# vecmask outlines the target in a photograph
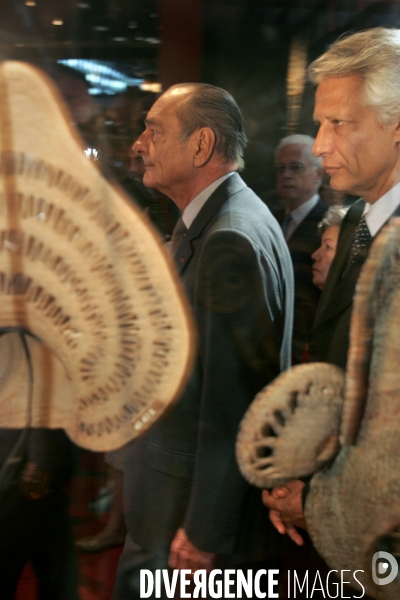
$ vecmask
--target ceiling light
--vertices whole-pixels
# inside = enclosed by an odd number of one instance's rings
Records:
[[[64,23],[62,19],[54,19],[52,22],[53,25],[58,26],[62,26]]]
[[[138,86],[142,83],[144,78],[131,77],[105,64],[95,61],[87,59],[65,59],[57,61],[85,74],[86,79],[91,85],[88,90],[90,95],[109,94],[115,94],[124,92],[128,86]]]
[[[156,93],[161,93],[162,91],[162,84],[158,82],[149,82],[145,81],[139,86],[142,91],[144,91]]]
[[[26,6],[31,6],[29,7],[36,6],[36,2],[33,0],[26,0],[25,3]]]
[[[113,37],[112,40],[118,42],[124,42],[129,40],[125,37],[116,36],[118,37]]]
[[[83,9],[88,9],[90,8],[90,4],[86,2],[78,2],[77,5],[78,8]]]
[[[93,27],[93,29],[96,31],[108,31],[109,29],[109,27],[102,25],[98,25]]]

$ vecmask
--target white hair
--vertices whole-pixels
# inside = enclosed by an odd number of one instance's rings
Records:
[[[358,74],[364,81],[364,99],[367,106],[373,108],[378,119],[383,123],[393,123],[400,119],[400,30],[378,27],[340,38],[328,50],[308,67],[308,76],[310,81],[318,85],[327,78],[340,77]]]
[[[328,208],[323,218],[318,225],[318,229],[321,235],[327,228],[331,227],[336,226],[340,227],[343,219],[349,208],[348,206],[340,205],[333,205]]]
[[[300,145],[306,147],[307,154],[312,166],[316,168],[322,168],[322,158],[318,156],[314,156],[312,153],[312,148],[314,144],[315,139],[308,135],[302,134],[294,134],[289,136],[288,136],[281,139],[275,151],[275,159],[277,159],[278,154],[281,149],[289,145]]]

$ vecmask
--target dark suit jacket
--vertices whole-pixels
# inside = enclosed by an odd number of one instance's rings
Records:
[[[309,361],[319,361],[332,363],[344,368],[346,367],[349,344],[349,336],[351,315],[356,284],[362,267],[368,255],[369,247],[364,248],[364,252],[360,253],[357,260],[343,278],[343,273],[347,263],[355,231],[364,209],[364,202],[360,199],[348,211],[343,221],[339,236],[336,255],[332,263],[324,289],[318,307],[310,338],[309,349]],[[400,215],[399,207],[392,216]]]
[[[301,363],[304,348],[308,341],[321,293],[319,289],[312,283],[312,269],[313,261],[311,256],[321,244],[321,238],[317,227],[327,210],[327,205],[320,199],[295,230],[287,242],[293,263],[295,286],[295,297],[292,354],[294,363]]]
[[[291,261],[280,227],[267,208],[244,183],[238,174],[233,174],[218,187],[198,214],[174,256],[192,306],[198,333],[198,355],[192,377],[184,393],[175,406],[142,437],[129,444],[126,451],[125,484],[126,521],[131,538],[146,550],[167,555],[177,528],[184,527],[190,540],[200,549],[221,554],[237,554],[245,559],[260,558],[265,554],[268,533],[274,538],[268,523],[267,510],[261,505],[260,490],[250,487],[239,473],[235,458],[235,440],[239,422],[256,393],[282,370],[289,366],[291,341],[293,286]]]

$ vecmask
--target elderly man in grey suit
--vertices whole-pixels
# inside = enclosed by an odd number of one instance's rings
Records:
[[[356,283],[373,239],[392,216],[400,215],[400,32],[394,29],[375,28],[341,39],[309,67],[310,78],[317,85],[314,114],[319,127],[313,152],[322,157],[324,170],[331,176],[331,188],[363,197],[351,207],[343,221],[339,237],[336,256],[332,264],[317,312],[311,336],[310,347],[310,360],[330,362],[345,367],[347,360],[351,311]],[[302,500],[305,496],[303,482],[297,480],[271,492],[263,492],[264,502],[272,509],[271,517],[280,533],[288,533],[298,544],[303,542],[295,526],[306,526],[303,514]]]
[[[142,437],[129,445],[126,455],[124,490],[128,536],[119,565],[114,596],[117,600],[140,597],[137,589],[139,568],[169,567],[194,571],[258,560],[277,549],[273,529],[267,529],[267,512],[262,504],[259,491],[249,486],[240,475],[235,460],[235,439],[239,422],[256,393],[290,363],[293,299],[293,275],[289,253],[279,225],[264,204],[245,184],[237,172],[243,165],[242,155],[246,142],[241,113],[233,98],[225,91],[210,85],[190,83],[173,86],[158,99],[147,115],[146,129],[134,145],[134,150],[143,157],[145,168],[144,185],[157,189],[173,199],[182,212],[171,241],[171,249],[193,311],[198,337],[197,359],[190,382],[175,406]]]

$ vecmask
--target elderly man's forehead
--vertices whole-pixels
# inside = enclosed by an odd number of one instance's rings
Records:
[[[315,95],[316,103],[323,101],[339,105],[346,105],[349,100],[356,101],[363,99],[364,85],[364,79],[357,73],[351,73],[347,75],[339,77],[328,77],[322,80],[317,87]]]
[[[312,161],[311,147],[306,144],[302,143],[290,143],[292,144],[287,144],[281,147],[278,152],[278,161],[284,154],[288,155],[292,154],[297,156],[302,159],[309,162]]]
[[[188,94],[177,94],[173,93],[173,90],[168,90],[158,98],[151,108],[148,114],[147,118],[152,119],[160,119],[165,115],[175,114],[180,105],[185,104]]]
[[[163,102],[161,98],[156,101],[147,114],[144,120],[147,126],[162,126],[165,122],[167,118],[174,114],[174,109],[167,102]]]

